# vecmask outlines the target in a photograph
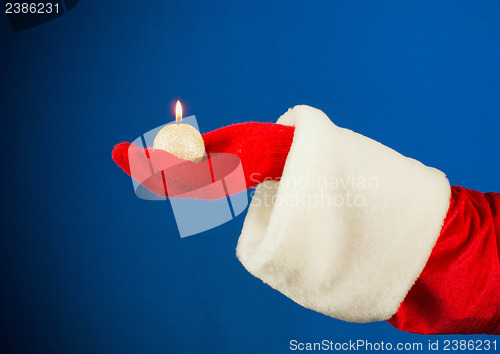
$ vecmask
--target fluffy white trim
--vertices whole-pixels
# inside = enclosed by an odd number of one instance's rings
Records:
[[[423,269],[439,234],[448,209],[450,197],[450,184],[443,173],[404,156],[377,142],[354,132],[334,125],[323,112],[308,106],[296,106],[281,116],[277,123],[295,126],[295,135],[285,166],[281,182],[267,181],[257,187],[246,217],[236,252],[239,259],[249,272],[302,306],[342,320],[360,322],[386,320],[394,314]]]

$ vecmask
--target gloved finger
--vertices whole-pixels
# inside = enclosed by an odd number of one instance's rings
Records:
[[[182,160],[167,152],[155,149],[144,149],[128,143],[122,143],[115,146],[112,155],[114,161],[128,174],[146,188],[156,194],[161,196],[206,199],[218,199],[247,189],[242,169],[238,169],[240,162],[238,156],[231,154],[211,154],[210,159],[206,156],[198,163]]]

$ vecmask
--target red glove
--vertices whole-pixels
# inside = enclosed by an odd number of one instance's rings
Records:
[[[234,169],[239,162],[235,155],[241,160],[245,180],[245,184],[229,182],[229,194],[235,193],[254,186],[266,180],[280,178],[293,139],[294,127],[277,124],[252,122],[237,124],[221,128],[203,135],[206,151],[210,159],[205,159],[198,164],[180,159],[164,151],[149,148],[145,150],[125,142],[116,145],[112,153],[112,158],[127,174],[131,175],[145,187],[159,195],[174,197],[191,191],[195,191],[221,178]],[[197,198],[221,198],[226,195],[212,194],[200,194],[193,194]],[[213,180],[209,172],[211,164],[214,173]]]

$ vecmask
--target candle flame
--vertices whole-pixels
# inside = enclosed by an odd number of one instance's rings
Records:
[[[176,104],[176,122],[180,122],[182,121],[182,117],[183,113],[182,110],[182,106],[179,100],[178,100]]]

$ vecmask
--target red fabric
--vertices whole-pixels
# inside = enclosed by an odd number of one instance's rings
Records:
[[[189,191],[198,190],[212,181],[205,172],[208,164],[223,177],[224,171],[230,171],[236,162],[231,156],[238,156],[241,161],[245,178],[245,184],[239,183],[228,183],[229,188],[233,186],[232,194],[254,186],[268,179],[276,179],[281,177],[284,165],[293,139],[294,127],[277,124],[252,122],[232,125],[218,129],[203,135],[207,154],[211,156],[210,161],[205,160],[198,164],[187,161],[181,160],[166,152],[154,149],[145,150],[125,142],[116,145],[112,153],[112,158],[127,174],[131,175],[131,169],[130,162],[134,164],[133,172],[135,180],[140,181],[142,185],[159,195],[166,195],[166,186],[160,173],[152,175],[151,170],[151,161],[155,160],[155,165],[176,167],[162,168],[165,172],[165,178],[169,178],[168,189],[168,196],[177,196]],[[226,196],[215,194],[209,195],[203,194],[195,197],[214,198],[220,198]],[[216,156],[216,153],[224,153],[224,156]]]
[[[468,334],[478,333],[487,334],[500,334],[500,193],[483,193],[456,186],[453,187],[449,210],[439,237],[424,269],[397,312],[388,322],[399,330],[423,334],[449,334],[453,333]]]

